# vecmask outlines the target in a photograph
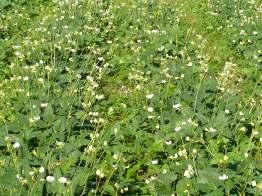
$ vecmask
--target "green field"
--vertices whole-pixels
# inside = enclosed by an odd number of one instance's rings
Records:
[[[176,196],[203,195],[213,196],[234,195],[262,195],[262,0],[0,0],[0,195],[7,196],[70,195],[102,195],[107,196],[130,195]]]

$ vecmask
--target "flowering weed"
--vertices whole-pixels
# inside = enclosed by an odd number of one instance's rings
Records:
[[[208,0],[183,1],[159,0],[107,0],[103,1],[99,0],[1,0],[0,5],[0,185],[2,195],[259,195],[262,191],[262,119],[261,115],[262,79],[262,5],[260,0]]]

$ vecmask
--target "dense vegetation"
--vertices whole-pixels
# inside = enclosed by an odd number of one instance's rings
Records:
[[[82,0],[0,0],[0,191],[2,195],[165,195],[258,195],[262,193],[262,13],[262,0]]]

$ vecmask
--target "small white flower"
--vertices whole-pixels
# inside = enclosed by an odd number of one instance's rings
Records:
[[[101,178],[105,177],[104,176],[104,174],[101,170],[97,170],[96,173],[96,175],[100,177]]]
[[[228,114],[231,112],[227,109],[225,109],[225,113]]]
[[[55,178],[52,176],[47,176],[46,179],[46,181],[50,183],[54,182]]]
[[[251,183],[252,186],[255,187],[256,187],[256,183],[257,184],[255,180],[254,179]]]
[[[190,61],[187,65],[188,67],[192,67],[193,63],[191,62]]]
[[[226,174],[222,174],[224,175],[219,176],[219,180],[223,180],[223,181],[228,179],[228,176]]]
[[[43,78],[39,78],[38,80],[41,84],[42,82],[43,84],[44,80]]]
[[[169,140],[165,142],[166,144],[167,145],[171,145],[173,143],[171,142],[173,141]]]
[[[153,160],[150,162],[154,165],[158,164],[158,160]]]
[[[118,158],[119,160],[119,154],[114,154],[113,157],[113,159],[117,160]]]
[[[67,183],[67,178],[63,177],[60,177],[58,180],[59,182],[63,184]]]
[[[149,112],[153,112],[155,110],[151,107],[148,107],[147,110]]]
[[[99,62],[100,61],[104,61],[104,58],[102,57],[98,57]]]
[[[179,132],[181,129],[181,127],[176,127],[175,130],[177,132]]]
[[[43,108],[48,106],[48,103],[41,103],[41,107]]]
[[[146,96],[147,99],[152,99],[154,96],[154,94],[149,94],[147,95]]]
[[[96,99],[99,100],[100,100],[104,99],[104,95],[102,94],[100,95],[96,95]]]
[[[207,128],[204,129],[209,132],[214,133],[217,131],[215,128],[211,127],[209,129]]]
[[[243,116],[244,114],[241,110],[239,113],[240,116]]]
[[[182,104],[174,104],[173,107],[173,109],[178,110],[180,109],[181,105]]]
[[[58,148],[62,148],[65,144],[64,142],[56,141],[56,145]]]
[[[194,175],[194,171],[192,165],[189,164],[187,170],[185,170],[184,175],[186,178],[192,178],[190,177]]]
[[[15,142],[13,145],[13,149],[14,148],[16,149],[20,147],[20,143],[19,142]]]
[[[39,173],[44,173],[45,172],[45,168],[44,167],[40,167],[39,169]]]

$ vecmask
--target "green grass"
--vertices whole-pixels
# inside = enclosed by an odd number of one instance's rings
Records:
[[[119,0],[70,0],[66,1],[22,0],[1,0],[0,6],[0,195],[170,195],[260,195],[262,191],[262,108],[261,104],[262,90],[261,86],[262,62],[262,26],[261,1],[201,0],[190,1],[152,0],[127,1]]]

